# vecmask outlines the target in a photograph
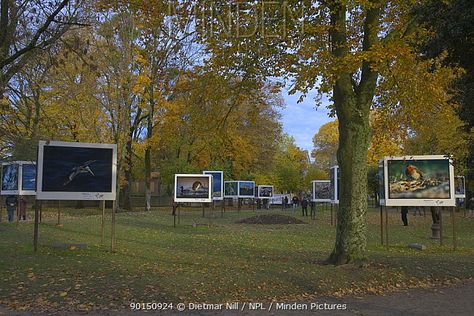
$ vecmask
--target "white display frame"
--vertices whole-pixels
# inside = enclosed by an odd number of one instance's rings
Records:
[[[74,142],[52,141],[39,141],[38,148],[37,173],[37,189],[36,198],[39,200],[116,200],[117,171],[117,144],[86,143]],[[85,148],[110,149],[112,150],[112,175],[111,192],[71,192],[49,191],[45,192],[42,187],[43,183],[43,170],[44,148],[47,146],[58,146],[62,147]]]
[[[32,161],[14,161],[10,162],[5,162],[1,164],[1,176],[2,176],[1,180],[3,180],[3,166],[6,165],[18,165],[18,174],[17,185],[18,189],[16,190],[1,190],[1,184],[0,187],[0,195],[8,195],[31,196],[36,195],[36,190],[24,190],[22,189],[23,185],[23,165],[35,165],[36,167],[36,162]]]
[[[255,190],[256,188],[255,181],[245,180],[239,180],[238,183],[238,198],[255,198]],[[241,189],[241,183],[245,183],[243,182],[248,182],[253,183],[253,193],[250,195],[244,195],[240,193]]]
[[[456,206],[456,200],[454,192],[454,170],[453,161],[451,157],[443,155],[414,155],[410,156],[387,156],[383,158],[384,172],[384,180],[385,206],[423,206],[427,207],[432,206],[443,206],[452,207]],[[394,199],[389,197],[388,161],[393,160],[401,161],[406,160],[449,160],[449,167],[450,197],[446,199],[428,199],[424,198],[416,199]]]
[[[211,187],[211,193],[212,199],[216,201],[220,201],[224,199],[224,172],[222,171],[204,170],[206,171],[203,171],[203,174],[208,174],[212,176],[214,175],[212,174],[220,174],[221,186],[221,195],[217,197],[214,197],[213,191]]]
[[[455,181],[456,179],[457,178],[461,178],[463,183],[464,193],[465,194],[456,194],[456,189],[455,192],[455,198],[458,199],[465,199],[466,197],[465,191],[466,193],[465,177],[463,176],[455,176]]]
[[[223,195],[224,193],[224,198],[238,198],[239,188],[238,182],[240,181],[232,180],[228,180],[230,181],[224,181],[224,188]],[[237,183],[237,191],[235,195],[226,195],[225,192],[225,183]]]
[[[174,181],[174,202],[181,203],[211,203],[212,201],[212,175],[200,174],[175,174]],[[177,189],[176,191],[177,185],[178,177],[184,178],[188,177],[189,178],[207,178],[209,183],[209,187],[208,194],[207,198],[178,198],[177,195]]]
[[[312,182],[311,180],[312,192],[312,197],[311,201],[314,202],[331,202],[331,198],[327,199],[317,199],[315,198],[316,194],[316,183],[325,183],[329,184],[329,189],[331,189],[331,184],[330,180],[313,180]]]
[[[338,200],[339,194],[338,186],[339,188],[338,179],[338,174],[339,166],[337,165],[330,167],[330,172],[333,177],[334,181],[334,183],[331,183],[331,186],[334,193],[334,200],[331,196],[330,203],[335,204],[339,204],[339,198]]]
[[[274,194],[273,195],[274,191],[274,186],[272,185],[258,185],[257,188],[257,193],[258,191],[257,197],[260,199],[270,199],[272,198]],[[270,187],[272,188],[271,195],[272,196],[260,196],[261,188],[265,188],[266,187]]]

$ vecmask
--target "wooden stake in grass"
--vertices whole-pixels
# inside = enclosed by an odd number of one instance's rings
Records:
[[[457,249],[457,236],[456,232],[455,217],[454,207],[451,207],[452,226],[453,236],[453,248],[455,252]]]
[[[384,206],[380,205],[380,225],[381,241],[381,245],[385,244],[384,243],[384,239],[383,235],[384,231],[383,226],[383,207]]]
[[[60,202],[58,199],[58,210],[57,225],[58,227],[61,226],[60,219],[61,221],[61,211],[60,206]]]
[[[105,234],[105,205],[106,201],[104,199],[102,202],[102,213],[101,230],[101,243],[104,244]]]
[[[35,200],[35,215],[34,234],[34,251],[37,252],[38,244],[39,226],[39,214],[40,202],[37,200]]]
[[[442,213],[443,209],[441,206],[439,209],[439,214],[440,230],[440,244],[442,247],[443,243],[443,226]]]
[[[383,208],[385,209],[385,242],[387,250],[388,250],[389,245],[388,236],[388,212],[387,207]]]
[[[114,252],[115,252],[115,223],[116,211],[117,205],[115,200],[113,201],[112,214],[112,221],[111,238],[111,251]]]

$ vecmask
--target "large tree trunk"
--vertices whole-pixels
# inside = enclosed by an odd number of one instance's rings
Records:
[[[372,69],[371,60],[363,60],[360,70],[360,81],[356,82],[354,74],[349,72],[341,72],[336,78],[333,90],[334,103],[339,121],[339,146],[337,154],[341,176],[339,205],[335,248],[330,257],[330,261],[336,264],[343,264],[357,261],[365,257],[366,243],[367,180],[367,156],[370,138],[369,114],[377,83],[378,73]],[[332,53],[336,60],[345,58],[351,54],[346,27],[347,21],[346,17],[347,9],[344,2],[333,1],[331,13],[331,22],[332,26],[331,35]],[[364,27],[363,50],[370,51],[378,41],[377,35],[381,8],[380,3],[375,3],[366,12]]]
[[[360,110],[361,115],[352,115],[339,120],[340,143],[337,155],[341,175],[339,208],[337,215],[337,229],[335,249],[331,255],[330,260],[335,264],[343,264],[359,260],[364,258],[366,247],[366,221],[367,199],[367,154],[370,138],[370,132],[368,116],[361,113],[368,112],[368,107]],[[354,104],[346,103],[343,107],[350,108],[360,108],[353,99]]]

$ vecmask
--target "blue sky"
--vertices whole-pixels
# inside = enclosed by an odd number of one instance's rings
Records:
[[[289,95],[285,88],[282,93],[286,105],[284,109],[280,111],[282,118],[283,128],[286,133],[294,137],[297,145],[301,148],[310,152],[313,148],[312,138],[322,125],[335,119],[328,116],[328,111],[326,108],[327,101],[323,101],[322,105],[316,109],[315,106],[315,100],[316,92],[312,91],[307,95],[303,102],[297,103],[300,94]]]

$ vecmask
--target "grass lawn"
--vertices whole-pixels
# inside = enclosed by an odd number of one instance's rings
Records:
[[[217,209],[212,219],[202,217],[201,208],[182,210],[180,225],[174,228],[170,209],[155,209],[151,212],[117,213],[117,248],[115,253],[110,252],[110,209],[107,214],[105,243],[101,244],[101,219],[99,210],[63,210],[61,227],[56,227],[56,210],[45,210],[40,228],[40,249],[35,255],[32,247],[33,223],[0,223],[0,304],[16,310],[57,311],[82,311],[112,309],[129,309],[130,302],[204,302],[208,303],[244,301],[248,302],[293,300],[304,301],[322,295],[342,296],[369,293],[381,294],[402,288],[431,286],[441,283],[449,283],[474,277],[474,219],[462,217],[462,213],[456,213],[458,232],[458,251],[452,251],[452,233],[449,212],[444,215],[444,246],[430,239],[431,216],[409,216],[409,227],[402,227],[399,213],[395,210],[389,211],[389,248],[380,245],[380,221],[378,209],[370,210],[368,216],[368,262],[361,265],[332,266],[322,264],[334,246],[335,227],[330,225],[330,209],[319,212],[316,221],[296,215],[308,224],[298,225],[264,225],[234,224],[239,219],[256,215],[251,211],[227,211],[222,219]],[[58,243],[87,243],[89,249],[57,249],[52,246]],[[424,252],[406,248],[410,242],[420,242],[428,247]],[[192,227],[193,220],[201,224],[211,224]],[[274,210],[269,213],[290,214],[279,210]],[[257,211],[260,215],[270,211]]]

